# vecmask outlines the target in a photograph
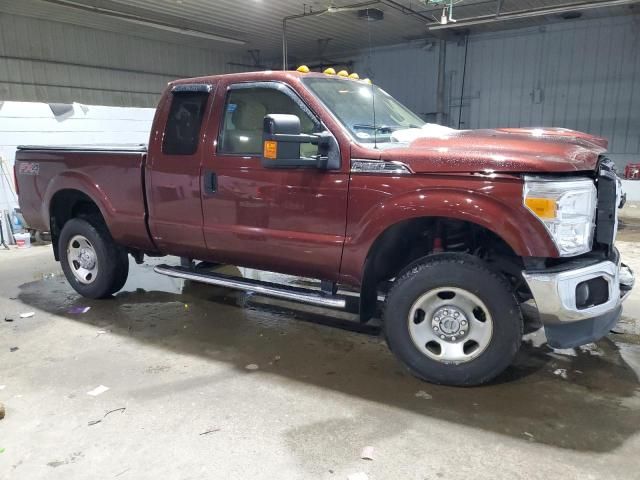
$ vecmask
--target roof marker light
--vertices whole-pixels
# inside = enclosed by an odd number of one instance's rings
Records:
[[[335,69],[330,67],[323,71],[324,74],[331,75],[335,75],[336,73]]]
[[[337,75],[343,77],[348,77],[349,75],[347,71],[346,70],[342,70],[338,72]]]
[[[351,79],[359,80],[357,79],[359,79],[359,75],[356,73],[352,73],[348,76]]]
[[[309,73],[310,70],[308,66],[304,65],[300,65],[296,70],[297,72],[304,73]]]

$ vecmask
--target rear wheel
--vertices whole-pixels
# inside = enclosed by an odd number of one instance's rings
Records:
[[[453,385],[474,385],[487,382],[502,372],[512,361],[520,346],[523,326],[521,311],[508,282],[499,274],[491,270],[479,258],[462,254],[442,254],[426,260],[408,271],[397,280],[388,295],[384,315],[384,330],[390,348],[415,376],[430,382]]]
[[[58,240],[59,256],[62,268],[69,283],[77,292],[86,297],[95,299],[107,297],[121,289],[128,277],[128,256],[125,250],[114,242],[105,225],[99,220],[93,219],[75,218],[65,223]]]

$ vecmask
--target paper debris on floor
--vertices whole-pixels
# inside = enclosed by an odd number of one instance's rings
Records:
[[[355,473],[348,475],[347,480],[368,480],[368,477],[366,473],[362,472],[359,472]]]
[[[362,450],[360,457],[361,459],[368,460],[374,460],[374,447],[372,446],[365,446]]]
[[[34,316],[35,314],[35,312],[25,312],[20,314],[20,318],[30,318]]]
[[[555,373],[553,374],[562,377],[560,378],[566,379],[568,378],[567,371],[566,369],[557,369],[552,373]]]
[[[428,400],[432,399],[432,395],[431,395],[426,392],[422,390],[419,390],[415,395],[415,397],[420,398],[427,400]]]
[[[259,368],[260,367],[256,364],[249,364],[245,366],[245,369],[250,370],[258,370]]]
[[[88,395],[93,396],[97,396],[109,390],[109,387],[107,387],[103,385],[99,385],[99,386],[88,392],[87,393]]]

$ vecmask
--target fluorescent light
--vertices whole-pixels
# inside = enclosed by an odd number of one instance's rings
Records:
[[[82,4],[68,0],[41,0],[46,2],[86,11],[88,12],[100,14],[131,23],[150,27],[183,35],[239,45],[246,45],[246,41],[184,27],[175,26],[144,19],[141,17],[105,8]]]
[[[162,30],[194,37],[207,39],[216,41],[240,45],[244,45],[248,42],[241,40],[235,39],[193,29],[177,27],[169,25],[161,24],[149,21],[123,17],[121,19],[128,22],[148,26]]]

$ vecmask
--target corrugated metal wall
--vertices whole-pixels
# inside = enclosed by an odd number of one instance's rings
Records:
[[[248,63],[248,59],[243,55],[225,53],[202,48],[196,48],[85,28],[78,26],[0,13],[0,100],[56,102],[66,103],[77,102],[96,105],[155,107],[159,94],[168,81],[176,78],[237,71],[237,67],[228,66],[228,62]]]
[[[543,27],[469,36],[461,128],[488,128],[502,126],[550,126],[572,128],[609,138],[611,156],[621,166],[632,160],[640,161],[640,15],[629,15],[596,20],[564,22]],[[435,113],[438,57],[438,46],[430,50],[415,45],[375,50],[370,57],[366,53],[357,60],[357,70],[366,72],[369,67],[376,82],[417,112],[423,114]],[[451,42],[447,46],[448,125],[458,127],[462,74],[464,67],[464,45]]]

